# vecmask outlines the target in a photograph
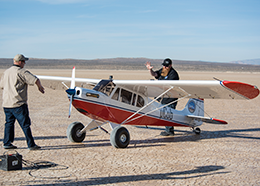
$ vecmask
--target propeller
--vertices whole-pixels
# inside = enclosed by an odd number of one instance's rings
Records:
[[[76,90],[75,89],[75,65],[72,70],[72,75],[70,88],[66,90],[67,94],[71,95],[69,97],[70,101],[69,110],[69,113],[68,117],[69,119],[71,115],[72,105],[73,98],[75,94]]]

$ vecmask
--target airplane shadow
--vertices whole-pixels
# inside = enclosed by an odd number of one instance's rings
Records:
[[[129,146],[126,148],[136,148],[155,147],[165,145],[161,143],[185,142],[192,141],[190,142],[198,141],[206,139],[227,138],[238,138],[247,139],[260,140],[260,137],[255,137],[244,133],[251,132],[259,132],[260,128],[252,128],[250,129],[235,129],[231,130],[213,131],[204,131],[199,135],[194,134],[192,131],[182,130],[175,130],[175,135],[170,137],[163,137],[158,134],[157,136],[150,136],[152,137],[147,139],[141,140],[135,140],[131,139]],[[101,140],[88,140],[88,137],[94,135],[87,135],[85,139],[82,143],[72,143],[68,140],[68,145],[43,146],[41,150],[52,150],[61,149],[82,148],[92,147],[107,146],[111,146],[109,139]],[[63,139],[68,137],[66,136],[36,136],[34,140],[41,140],[52,139],[52,140],[59,139]],[[164,130],[163,128],[149,127],[148,128],[144,127],[138,126],[138,128],[142,128],[146,130],[152,129],[155,130]],[[18,137],[14,140],[25,140],[25,137]],[[26,149],[26,147],[22,147],[21,149]],[[4,141],[1,138],[0,141]]]
[[[205,139],[230,138],[238,138],[247,139],[260,140],[260,137],[258,137],[246,134],[248,132],[259,132],[260,128],[252,128],[248,129],[235,129],[231,130],[211,131],[202,131],[200,135],[196,135],[194,132],[185,130],[178,130],[174,129],[176,135],[172,136],[164,137],[159,135],[159,134],[150,138],[143,140],[132,140],[131,139],[130,144],[134,144],[134,146],[129,146],[126,148],[138,148],[147,146],[143,144],[154,144],[163,143],[184,142],[191,142],[200,141]],[[147,130],[151,129],[156,130],[166,130],[163,128],[149,127],[137,126],[137,128],[142,128]]]
[[[158,180],[166,180],[185,179],[196,178],[214,175],[219,174],[226,174],[231,172],[229,171],[224,171],[222,170],[226,168],[223,166],[207,165],[209,166],[200,166],[190,170],[173,172],[167,173],[144,174],[140,175],[134,175],[116,176],[100,177],[90,178],[86,181],[82,181],[66,180],[60,180],[59,183],[45,184],[46,185],[57,185],[55,186],[64,185],[99,185],[112,184],[123,183],[127,184],[129,182],[145,181]],[[40,185],[42,184],[37,184]]]
[[[59,139],[68,138],[65,136],[35,136],[34,139],[37,140],[54,139]],[[26,140],[25,137],[15,137],[14,141],[21,141]],[[3,141],[3,139],[0,139],[0,141]]]
[[[174,136],[166,137],[160,136],[158,132],[158,135],[156,139],[147,139],[150,140],[158,140],[168,142],[166,141],[173,142],[177,142],[186,141],[184,142],[191,141],[196,141],[206,139],[226,138],[238,138],[249,139],[260,140],[260,137],[258,137],[246,134],[244,133],[251,132],[259,132],[260,130],[260,128],[251,128],[247,129],[239,129],[227,130],[211,131],[207,131],[203,130],[200,135],[196,135],[194,132],[185,130],[178,130],[174,129],[175,133],[175,135]],[[158,130],[165,130],[162,128],[158,128],[154,127],[150,128],[151,127],[145,128],[147,127],[142,127],[138,126],[138,128]]]

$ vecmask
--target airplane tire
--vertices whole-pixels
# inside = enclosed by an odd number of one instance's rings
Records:
[[[201,129],[197,127],[197,128],[194,129],[195,134],[199,135],[201,133]]]
[[[130,135],[128,131],[125,127],[117,126],[117,127],[113,129],[110,135],[110,141],[113,147],[114,146],[116,148],[126,148],[128,145],[130,141]]]
[[[74,122],[70,124],[67,129],[67,137],[71,142],[75,142],[77,143],[82,142],[85,138],[86,134],[85,132],[80,135],[79,132],[80,131],[84,128],[84,125],[82,123],[78,122]]]

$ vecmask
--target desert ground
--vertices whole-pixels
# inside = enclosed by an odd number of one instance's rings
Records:
[[[31,127],[36,143],[43,148],[37,151],[28,151],[23,133],[18,123],[16,123],[14,145],[18,146],[17,152],[28,162],[38,162],[47,161],[57,165],[53,167],[36,169],[29,165],[23,165],[23,170],[13,171],[6,171],[0,170],[0,185],[260,185],[260,108],[260,96],[252,100],[205,100],[205,115],[227,121],[229,125],[220,125],[204,124],[200,127],[202,131],[200,135],[196,135],[188,128],[175,128],[175,136],[169,137],[163,137],[159,135],[164,127],[146,127],[126,126],[130,133],[131,139],[129,146],[125,149],[116,149],[110,145],[110,136],[101,130],[97,130],[87,133],[85,140],[81,143],[71,143],[66,136],[66,131],[69,124],[75,121],[79,121],[86,124],[91,120],[73,109],[71,118],[68,118],[69,102],[62,84],[58,82],[42,81],[46,91],[43,96],[35,86],[29,87],[29,99],[28,103],[32,123]],[[197,72],[179,71],[180,79],[195,80],[211,80],[215,77],[222,80],[234,80],[252,84],[260,87],[260,73],[234,72]],[[133,71],[112,71],[84,70],[76,69],[76,77],[94,78],[98,79],[107,78],[111,75],[116,79],[152,79],[147,70]],[[71,76],[71,70],[52,70],[30,69],[35,75]],[[5,120],[3,110],[1,106],[0,111],[0,141],[3,142]],[[181,109],[186,102],[183,100],[178,103],[177,109]],[[0,155],[6,151],[1,144]],[[5,71],[0,68],[0,75]],[[2,89],[0,94],[2,98]],[[104,127],[109,130],[108,126]]]

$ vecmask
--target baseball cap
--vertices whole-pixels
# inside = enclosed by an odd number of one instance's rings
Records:
[[[14,58],[15,61],[17,62],[22,61],[26,61],[30,59],[28,58],[27,58],[23,55],[21,54],[17,54]]]
[[[167,67],[172,64],[172,63],[171,59],[167,58],[163,61],[162,65]]]

